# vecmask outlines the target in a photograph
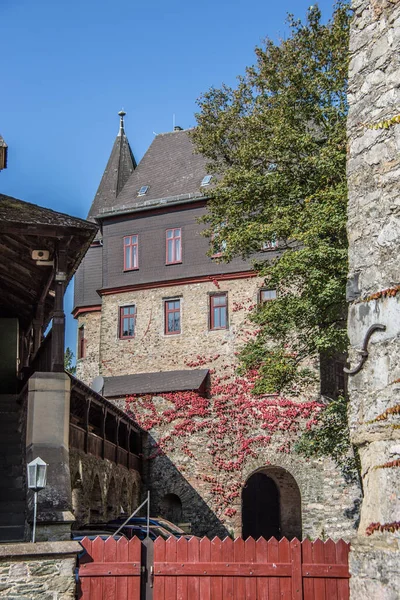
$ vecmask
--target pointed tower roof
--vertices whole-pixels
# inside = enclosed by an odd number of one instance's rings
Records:
[[[136,163],[124,129],[124,118],[126,114],[123,110],[118,113],[120,117],[120,128],[112,149],[109,159],[97,191],[88,214],[88,219],[93,220],[100,213],[101,209],[105,209],[111,207],[115,204],[115,199],[122,190],[131,173],[136,167]]]

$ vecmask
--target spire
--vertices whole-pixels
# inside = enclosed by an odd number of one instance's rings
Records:
[[[126,114],[122,109],[118,114],[120,118],[120,127],[111,152],[109,159],[90,209],[88,216],[89,219],[93,219],[104,209],[111,208],[115,203],[116,198],[123,188],[130,175],[136,167],[136,162],[127,138],[124,127],[124,118]]]
[[[120,117],[120,127],[119,131],[118,136],[120,136],[124,135],[125,131],[124,130],[124,117],[126,114],[126,112],[122,109],[118,114]]]

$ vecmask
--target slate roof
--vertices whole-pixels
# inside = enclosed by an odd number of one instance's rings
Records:
[[[104,388],[103,393],[105,397],[122,397],[132,394],[153,394],[165,392],[186,391],[197,391],[204,388],[209,371],[206,368],[201,370],[180,370],[165,372],[142,373],[133,375],[124,375],[104,378]]]
[[[132,172],[136,167],[136,162],[123,127],[121,127],[115,141],[106,167],[99,186],[88,214],[88,219],[93,220],[96,215],[103,209],[114,205],[118,196],[129,178]]]
[[[189,130],[181,130],[157,135],[139,164],[130,176],[123,189],[113,203],[109,202],[104,204],[98,216],[106,212],[125,210],[130,208],[134,209],[149,203],[154,204],[155,200],[163,200],[179,196],[204,197],[200,185],[203,178],[207,173],[206,168],[206,159],[201,155],[194,153],[194,147],[189,136]],[[146,185],[150,188],[144,196],[138,197],[138,192],[141,187]]]

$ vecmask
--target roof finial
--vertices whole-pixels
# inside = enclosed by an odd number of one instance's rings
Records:
[[[117,135],[122,135],[123,132],[124,134],[124,117],[126,114],[126,112],[122,109],[118,114],[120,117],[120,127],[119,134]]]

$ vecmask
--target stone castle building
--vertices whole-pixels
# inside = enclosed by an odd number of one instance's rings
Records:
[[[302,398],[283,398],[275,394],[255,399],[250,392],[252,383],[235,375],[236,355],[255,330],[248,320],[249,310],[260,302],[273,301],[275,294],[252,269],[251,262],[236,258],[227,264],[220,261],[222,249],[215,242],[204,237],[199,219],[205,214],[211,181],[203,156],[194,153],[189,132],[177,128],[173,132],[157,135],[141,161],[137,166],[124,130],[123,112],[120,129],[88,216],[101,225],[101,232],[90,248],[76,276],[74,314],[78,322],[77,376],[89,386],[95,377],[105,397],[131,412],[149,433],[143,477],[144,487],[151,490],[152,514],[162,514],[177,522],[190,523],[195,534],[275,535],[347,538],[354,534],[359,498],[358,484],[346,482],[340,470],[329,460],[307,460],[292,452],[293,443],[318,408],[319,385]],[[259,255],[273,260],[279,249],[267,240]]]
[[[400,580],[399,576],[400,556],[399,540],[400,512],[399,468],[400,464],[400,385],[400,305],[399,301],[400,177],[400,0],[353,0],[354,17],[352,25],[350,47],[348,136],[349,140],[348,171],[349,204],[348,209],[349,269],[348,299],[350,303],[348,325],[351,363],[355,371],[349,378],[350,405],[349,420],[353,444],[358,446],[361,460],[364,494],[359,529],[350,554],[351,596],[354,600],[369,598],[391,600],[399,598]]]

